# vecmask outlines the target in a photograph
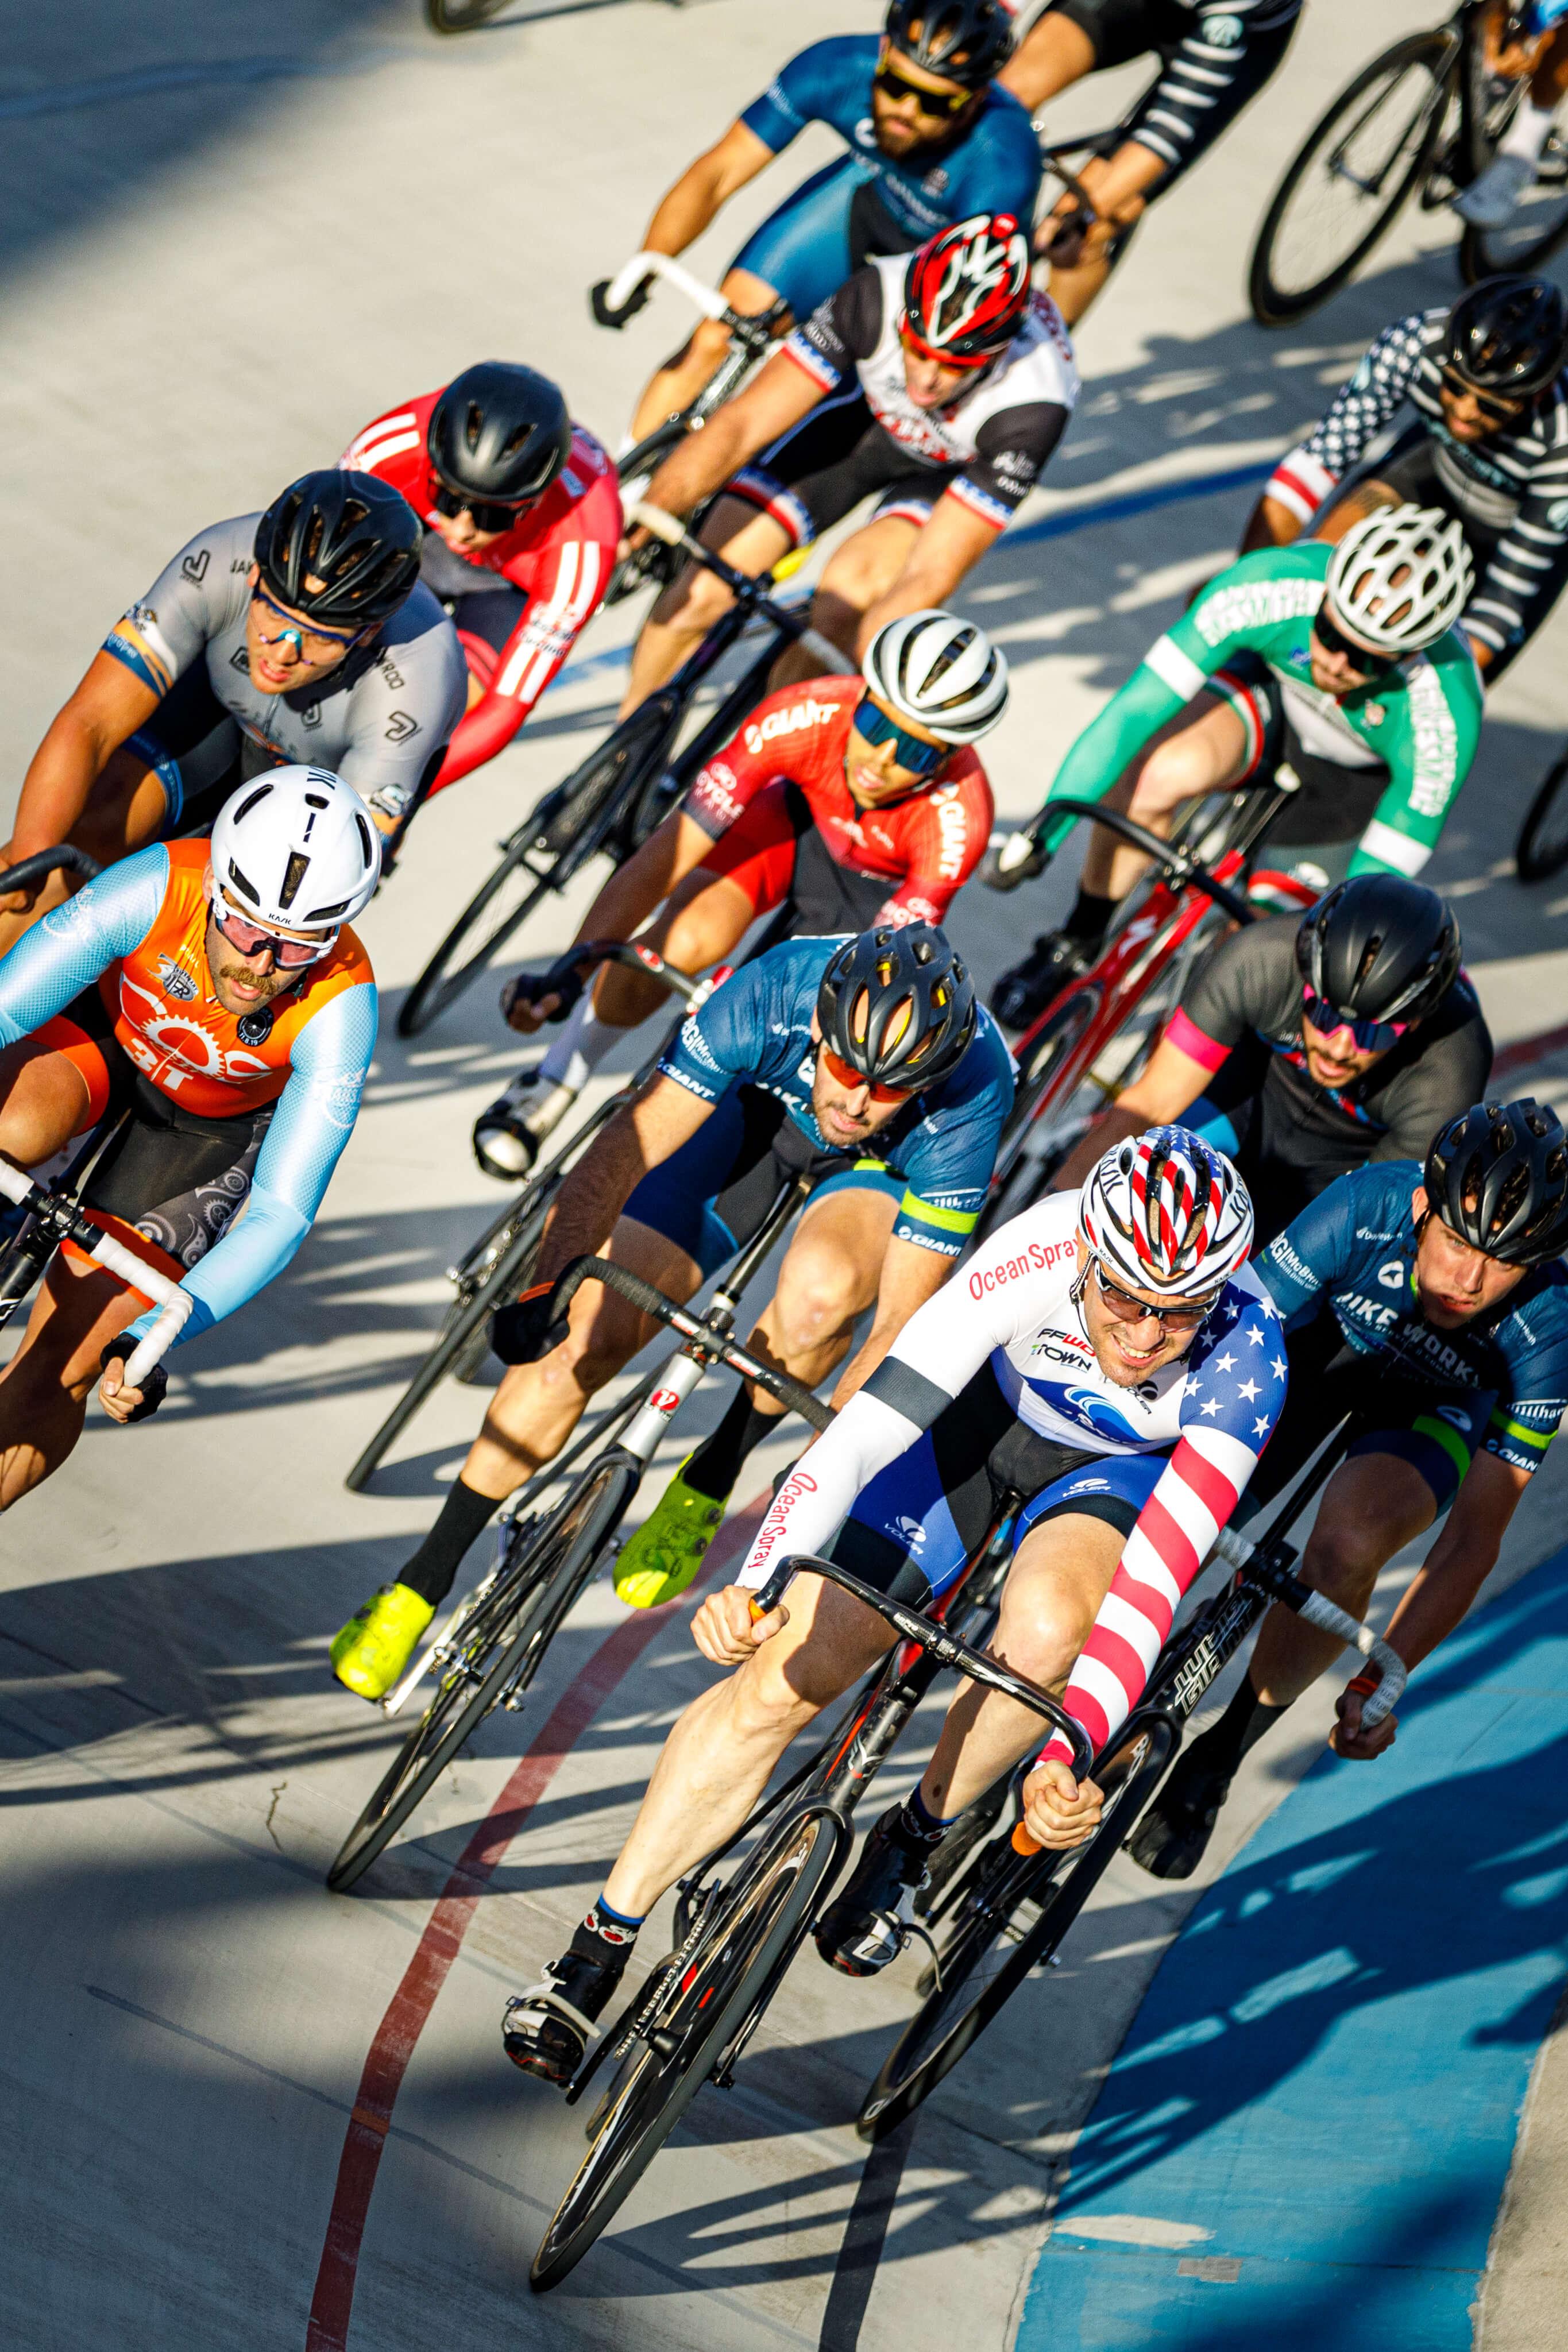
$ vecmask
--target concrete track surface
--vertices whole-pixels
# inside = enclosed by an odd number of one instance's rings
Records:
[[[1120,1860],[1065,1953],[927,2108],[910,2146],[868,2170],[849,2122],[911,1993],[913,1968],[855,1987],[801,1959],[731,2095],[708,2093],[604,2244],[554,2297],[530,2303],[526,2264],[574,2148],[575,2121],[504,2064],[495,2031],[504,1991],[533,1976],[601,1881],[669,1717],[703,1679],[679,1612],[631,1623],[599,1585],[559,1639],[526,1712],[489,1727],[357,1897],[328,1896],[321,1876],[395,1735],[328,1679],[328,1635],[426,1528],[479,1415],[474,1391],[443,1390],[363,1498],[341,1475],[426,1347],[445,1295],[441,1269],[498,1202],[468,1158],[469,1121],[515,1061],[486,989],[408,1050],[386,1022],[367,1108],[313,1236],[271,1294],[184,1354],[159,1423],[128,1436],[94,1416],[70,1465],[0,1528],[0,1802],[5,1806],[2,2333],[28,2352],[543,2346],[1007,2346],[1074,2141],[1160,1956],[1198,1893],[1320,1751],[1331,1692],[1316,1693],[1250,1761],[1202,1883],[1163,1889]],[[5,541],[0,724],[9,785],[109,625],[195,527],[261,502],[383,408],[492,352],[557,373],[584,420],[614,437],[645,373],[686,325],[668,295],[619,339],[589,325],[584,289],[632,251],[655,195],[796,44],[876,19],[868,0],[539,7],[468,41],[437,43],[410,0],[279,0],[267,8],[84,0],[16,22],[0,78]],[[1442,215],[1406,218],[1355,286],[1295,333],[1266,338],[1243,314],[1250,230],[1293,142],[1373,44],[1436,13],[1405,0],[1314,0],[1287,69],[1213,159],[1149,222],[1081,341],[1083,410],[1020,532],[990,556],[967,599],[1016,663],[1017,704],[993,761],[1005,815],[1026,813],[1079,726],[1235,540],[1250,491],[1205,487],[1277,453],[1390,316],[1450,294],[1452,237]],[[1560,614],[1501,690],[1433,877],[1459,894],[1470,958],[1518,1084],[1568,1085],[1554,1031],[1568,1019],[1568,898],[1519,887],[1507,857],[1521,813],[1568,725]],[[618,692],[626,614],[610,614],[516,748],[435,806],[365,926],[391,1012],[521,809],[593,741]],[[1560,2344],[1566,2063],[1548,2050],[1493,2252],[1486,2345]],[[1030,898],[967,898],[954,929],[987,977],[1065,903],[1068,859]],[[1521,1510],[1500,1584],[1561,1544],[1566,1481],[1553,1460]],[[695,254],[715,275],[750,222],[828,151],[809,139]],[[1111,119],[1136,70],[1060,109],[1063,125]],[[542,919],[529,953],[564,942],[575,906]],[[925,1749],[923,1721],[887,1777],[901,1792]]]

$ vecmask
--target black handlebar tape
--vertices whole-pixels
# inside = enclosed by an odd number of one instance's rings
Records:
[[[1258,910],[1224,883],[1217,880],[1197,860],[1130,818],[1100,803],[1070,796],[1049,802],[1035,821],[1037,826],[1043,817],[1062,814],[1075,815],[1100,824],[1128,844],[1176,872],[1180,878],[1205,892],[1234,920],[1247,926],[1258,920]]]
[[[0,893],[36,887],[58,870],[74,872],[85,882],[98,877],[102,869],[99,863],[87,853],[68,843],[38,852],[0,873]]]
[[[591,1255],[575,1259],[558,1278],[550,1303],[549,1321],[552,1325],[565,1314],[583,1282],[595,1279],[642,1312],[668,1326],[686,1311],[659,1290],[615,1262]],[[796,1412],[820,1432],[831,1424],[832,1411],[787,1374],[758,1364],[753,1376],[789,1410]]]

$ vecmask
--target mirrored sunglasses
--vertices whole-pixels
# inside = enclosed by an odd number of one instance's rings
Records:
[[[1152,1305],[1121,1288],[1109,1278],[1100,1260],[1092,1262],[1099,1295],[1115,1320],[1131,1323],[1150,1317],[1173,1330],[1193,1329],[1206,1318],[1215,1303],[1218,1294],[1206,1299],[1177,1307]]]
[[[437,487],[431,500],[436,511],[446,518],[455,519],[467,511],[478,530],[493,533],[503,533],[514,528],[522,515],[537,501],[531,499],[509,504],[494,501],[479,500],[453,490],[441,484]]]
[[[210,904],[213,919],[221,934],[243,957],[254,957],[269,949],[279,969],[295,969],[306,966],[331,953],[340,934],[336,929],[316,940],[284,937],[258,927],[233,913],[223,899],[215,897]]]
[[[324,661],[354,646],[364,631],[339,631],[321,626],[304,626],[295,616],[280,605],[258,583],[251,590],[252,604],[259,604],[286,625],[269,634],[264,627],[260,632],[264,642],[271,647],[291,639],[301,661]]]
[[[1325,602],[1320,608],[1313,624],[1314,633],[1324,650],[1341,655],[1351,662],[1361,675],[1368,678],[1382,677],[1397,666],[1402,657],[1399,654],[1375,650],[1362,646],[1347,636],[1331,617]]]
[[[970,104],[973,93],[966,89],[943,92],[931,90],[908,79],[889,58],[874,74],[874,85],[894,102],[913,100],[921,112],[934,120],[952,120]]]
[[[868,745],[876,746],[890,740],[895,746],[894,756],[898,765],[910,772],[929,777],[938,772],[952,758],[953,746],[928,742],[908,732],[884,712],[868,693],[857,707],[853,725],[855,730]]]
[[[1382,1052],[1391,1049],[1415,1024],[1408,1022],[1378,1022],[1351,1018],[1303,984],[1303,1003],[1305,1018],[1321,1034],[1329,1035],[1349,1028],[1358,1050]]]
[[[884,1105],[903,1103],[910,1098],[912,1089],[892,1087],[868,1081],[867,1076],[841,1059],[824,1045],[821,1048],[821,1060],[829,1076],[838,1084],[852,1091],[868,1087],[870,1100]]]

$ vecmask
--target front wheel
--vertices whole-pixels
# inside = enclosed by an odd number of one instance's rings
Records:
[[[1441,26],[1398,41],[1366,67],[1338,97],[1313,128],[1282,179],[1259,230],[1249,266],[1248,294],[1254,315],[1264,325],[1285,325],[1306,316],[1347,281],[1391,225],[1435,152],[1449,96],[1457,36]]]
[[[1093,986],[1076,986],[1052,1004],[1015,1048],[1018,1075],[1014,1106],[1005,1127],[990,1190],[975,1230],[977,1244],[1031,1204],[1046,1185],[1088,1119],[1064,1125],[1054,1115],[1075,1089],[1069,1075],[1079,1046],[1100,1011],[1100,992]]]
[[[1568,751],[1564,751],[1549,772],[1539,789],[1521,826],[1515,850],[1516,867],[1521,880],[1529,883],[1552,878],[1568,864]]]

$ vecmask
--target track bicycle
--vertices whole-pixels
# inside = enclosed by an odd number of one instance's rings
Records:
[[[1292,770],[1282,761],[1272,781],[1199,805],[1183,835],[1166,841],[1103,803],[1068,799],[1049,803],[1047,815],[1085,816],[1150,856],[1152,866],[1123,903],[1104,948],[1091,968],[1063,989],[1014,1046],[1018,1083],[976,1235],[979,1240],[1033,1203],[1096,1115],[1140,1073],[1198,959],[1230,924],[1250,924],[1258,912],[1246,897],[1254,853],[1300,784]],[[985,874],[993,887],[1005,887],[1038,870],[1042,853],[1033,845],[1008,868],[1009,843]],[[1288,875],[1268,874],[1269,894],[1310,904],[1315,893]],[[1034,827],[1013,840],[1034,841]]]
[[[1249,263],[1248,294],[1254,315],[1266,327],[1288,324],[1308,315],[1346,283],[1373,249],[1413,194],[1424,211],[1440,208],[1485,170],[1521,102],[1527,79],[1505,79],[1487,70],[1484,36],[1489,0],[1461,0],[1445,23],[1395,40],[1355,76],[1314,125],[1285,173],[1263,218]],[[1546,140],[1534,186],[1506,228],[1486,232],[1465,224],[1458,249],[1459,272],[1468,285],[1501,271],[1531,272],[1568,234],[1568,144],[1555,125]]]
[[[623,863],[673,808],[702,765],[730,737],[766,689],[767,676],[784,646],[803,643],[825,671],[850,675],[856,666],[810,625],[805,614],[775,600],[770,576],[750,579],[695,539],[678,520],[651,506],[633,504],[630,519],[723,582],[734,601],[670,679],[616,726],[582,765],[544,797],[500,848],[501,860],[439,944],[398,1012],[397,1031],[405,1037],[421,1034],[468,989],[550,894],[560,894],[595,854]],[[679,754],[674,747],[699,688],[731,647],[755,625],[765,640]]]
[[[1378,1687],[1365,1701],[1362,1720],[1370,1729],[1396,1706],[1407,1675],[1402,1660],[1378,1635],[1293,1575],[1299,1550],[1286,1540],[1286,1531],[1331,1475],[1355,1424],[1348,1421],[1320,1450],[1314,1468],[1255,1540],[1233,1528],[1222,1529],[1209,1555],[1234,1571],[1220,1591],[1170,1636],[1156,1661],[1142,1699],[1090,1768],[1106,1801],[1100,1825],[1085,1843],[1063,1853],[1038,1848],[1022,1823],[1021,1789],[1033,1759],[1002,1779],[950,1831],[931,1859],[930,1882],[917,1908],[932,1957],[919,1983],[922,2005],[901,2032],[868,2093],[857,2124],[862,2138],[879,2141],[907,2119],[957,2063],[1031,1972],[1050,1961],[1119,1848],[1127,1843],[1182,1743],[1186,1724],[1215,1681],[1273,1602],[1281,1601],[1315,1627],[1357,1649],[1380,1674]]]
[[[326,1875],[330,1888],[344,1893],[357,1882],[495,1706],[520,1710],[556,1631],[593,1578],[618,1551],[618,1528],[658,1444],[710,1369],[722,1364],[756,1382],[819,1432],[832,1421],[831,1410],[785,1372],[758,1362],[733,1337],[734,1320],[744,1291],[811,1188],[805,1171],[783,1184],[761,1229],[724,1270],[705,1309],[688,1309],[625,1268],[597,1256],[578,1258],[557,1279],[550,1302],[551,1321],[565,1312],[582,1282],[594,1279],[681,1337],[683,1343],[618,1408],[526,1486],[500,1526],[497,1566],[452,1613],[381,1705],[395,1714],[426,1675],[437,1678],[434,1695],[368,1800]],[[547,1508],[542,1499],[571,1471],[565,1492]]]
[[[706,2081],[728,2087],[737,2063],[830,1892],[853,1841],[853,1811],[897,1738],[944,1665],[1018,1701],[1070,1740],[1076,1771],[1089,1769],[1087,1737],[1052,1695],[1005,1668],[953,1629],[964,1581],[927,1614],[883,1594],[827,1560],[795,1554],[782,1561],[752,1604],[758,1618],[776,1606],[797,1571],[821,1576],[874,1611],[900,1638],[823,1747],[725,1845],[679,1885],[675,1951],[651,1975],[616,2026],[599,2036],[566,2095],[579,2100],[606,2054],[616,2068],[587,2126],[588,2149],[546,2229],[531,2267],[531,2285],[541,2293],[561,2283],[606,2227]],[[995,1614],[986,1604],[1005,1572],[1006,1550],[994,1535],[975,1557],[991,1572],[988,1593],[978,1601],[988,1634]],[[763,1836],[726,1877],[718,1871],[738,1843],[766,1822]]]
[[[489,1354],[489,1324],[497,1307],[516,1298],[531,1279],[545,1222],[564,1181],[605,1124],[632,1099],[652,1074],[669,1039],[667,1035],[647,1059],[531,1172],[522,1188],[447,1273],[456,1293],[434,1342],[394,1407],[361,1453],[344,1479],[349,1491],[363,1492],[388,1449],[443,1380],[477,1381]],[[586,967],[612,961],[657,976],[681,1000],[681,1019],[699,1009],[730,973],[722,964],[706,978],[693,979],[669,966],[654,949],[637,942],[588,942],[565,951],[537,982],[539,997],[583,986]]]

